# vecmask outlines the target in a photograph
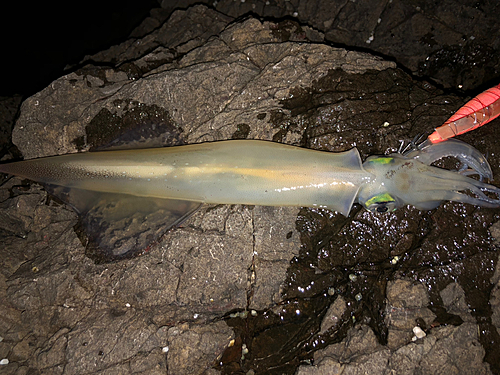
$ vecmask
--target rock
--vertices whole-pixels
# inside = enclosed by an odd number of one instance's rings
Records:
[[[432,215],[410,209],[380,217],[355,211],[348,220],[326,212],[328,226],[307,227],[311,232],[324,231],[319,241],[299,230],[298,209],[215,205],[203,207],[178,228],[169,232],[142,257],[98,266],[87,258],[73,228],[77,216],[67,207],[48,197],[40,187],[14,178],[0,187],[1,205],[2,269],[0,297],[7,303],[0,305],[1,353],[13,353],[8,366],[25,372],[80,373],[193,373],[217,371],[211,368],[235,335],[222,320],[229,312],[251,309],[266,310],[269,316],[294,298],[328,298],[327,289],[335,290],[335,302],[323,323],[322,334],[338,330],[333,319],[354,306],[369,305],[377,322],[361,320],[336,344],[314,354],[322,373],[342,371],[381,373],[387,369],[415,368],[423,359],[429,370],[447,354],[446,369],[454,370],[463,348],[471,348],[465,357],[479,373],[485,370],[474,324],[433,328],[425,338],[411,344],[412,329],[418,317],[428,326],[435,317],[427,307],[430,298],[424,285],[395,278],[395,274],[426,268],[434,258],[421,248],[447,247],[438,241],[453,228],[463,234],[461,224],[467,226],[467,238],[476,240],[467,249],[486,246],[483,233],[493,220],[487,210],[460,211],[460,205],[447,205]],[[157,146],[241,138],[269,140],[336,152],[358,147],[363,156],[395,151],[399,140],[410,140],[419,119],[418,132],[428,131],[441,123],[460,100],[413,81],[391,61],[322,43],[322,33],[290,23],[278,24],[250,18],[231,23],[232,18],[200,6],[178,12],[152,34],[135,33],[137,38],[95,57],[124,63],[116,68],[88,65],[53,82],[50,86],[24,101],[12,138],[26,159],[108,147],[120,135],[118,145]],[[289,270],[290,263],[306,258],[312,244],[316,249],[322,244],[320,255],[300,270],[318,277],[302,285]],[[459,289],[443,296],[447,307],[466,313]],[[387,323],[389,339],[386,347],[368,324]],[[358,275],[345,289],[341,278],[342,272]],[[401,261],[365,271],[362,267],[383,265],[396,254]],[[174,39],[168,34],[186,24],[187,28]],[[249,346],[248,362],[259,351]],[[309,210],[313,215],[322,216],[322,210]],[[354,303],[353,296],[360,294],[362,298]],[[311,371],[312,367],[301,367],[299,371]],[[411,263],[421,255],[423,262]],[[435,238],[426,237],[434,229]],[[383,275],[375,283],[373,275]]]
[[[446,288],[441,291],[441,296],[444,305],[448,313],[458,315],[463,321],[474,322],[476,320],[472,317],[471,312],[466,302],[464,292],[460,285],[456,283],[450,283]]]
[[[169,374],[175,375],[176,374],[200,374],[205,370],[209,369],[212,362],[219,356],[234,337],[234,335],[229,327],[223,322],[218,322],[204,326],[195,326],[183,325],[169,329],[167,334],[169,350],[167,356]]]
[[[331,345],[324,349],[316,352],[314,366],[301,365],[297,373],[310,375],[323,374],[338,374],[387,373],[411,374],[417,371],[424,373],[436,373],[436,366],[447,373],[472,374],[492,374],[487,364],[483,363],[484,351],[478,341],[477,324],[465,323],[457,327],[449,326],[432,329],[430,334],[420,339],[417,343],[413,343],[409,340],[398,348],[393,350],[378,345],[372,332],[368,327],[356,328],[352,329],[345,340],[341,343]]]
[[[429,297],[425,288],[422,284],[413,285],[409,280],[396,280],[388,284],[387,295],[388,300],[385,318],[389,328],[389,339],[388,346],[391,348],[397,348],[409,341],[413,335],[413,329],[417,323],[418,319],[422,319],[426,325],[430,325],[436,317],[427,307],[429,302]]]
[[[258,14],[262,17],[278,18],[287,17],[297,19],[302,27],[298,34],[307,35],[307,29],[311,28],[322,33],[326,41],[339,45],[354,46],[393,58],[411,72],[422,77],[428,77],[446,87],[471,89],[476,88],[486,81],[495,80],[500,62],[495,50],[498,43],[498,20],[494,10],[495,2],[488,1],[478,8],[466,1],[459,0],[451,2],[418,4],[377,1],[355,1],[344,4],[334,4],[320,0],[305,0],[278,2],[259,0],[236,2],[232,0],[220,0],[215,3],[206,0],[201,2],[211,6],[221,13],[237,18],[249,13]],[[174,0],[162,0],[162,8],[172,9],[178,3]]]
[[[23,321],[34,329],[34,345],[26,346],[21,340],[15,345],[16,360],[43,369],[60,369],[65,362],[64,373],[71,373],[130,368],[140,371],[160,371],[168,366],[161,358],[161,348],[168,346],[158,335],[162,327],[181,321],[204,322],[229,310],[251,308],[264,309],[280,301],[280,293],[290,259],[298,253],[299,244],[294,225],[297,209],[254,207],[209,207],[199,211],[180,228],[166,235],[160,244],[146,256],[114,264],[95,265],[86,258],[72,228],[75,222],[73,213],[57,203],[45,205],[46,196],[35,188],[11,198],[5,185],[3,190],[9,209],[2,212],[8,219],[2,223],[13,254],[21,254],[15,247],[30,247],[26,261],[11,263],[11,272],[16,274],[8,283],[8,298],[14,309],[24,309]],[[273,35],[272,24],[250,19],[232,25],[216,37],[196,48],[174,64],[167,61],[155,65],[143,79],[123,70],[88,66],[61,78],[23,103],[21,113],[13,133],[13,140],[26,158],[68,153],[98,147],[107,142],[117,129],[133,124],[150,130],[138,134],[145,143],[155,139],[166,142],[181,138],[188,143],[239,137],[271,140],[276,131],[271,120],[273,113],[283,112],[281,102],[290,96],[291,87],[307,87],[333,69],[340,69],[349,74],[360,74],[370,69],[384,70],[395,65],[377,58],[323,45],[282,42]],[[168,367],[181,369],[188,365],[175,353],[183,348],[180,341],[169,348]],[[165,33],[185,16],[196,17],[209,11],[195,7],[164,26]],[[151,55],[146,55],[135,62],[138,67],[150,66]],[[216,358],[209,355],[202,364],[201,356],[195,366],[205,366]],[[228,341],[226,333],[222,341],[214,342],[219,352]],[[187,325],[185,335],[194,334],[197,329]],[[24,241],[14,237],[20,233],[29,233]],[[288,137],[291,143],[298,143],[299,137]]]
[[[339,322],[342,316],[346,309],[346,302],[340,295],[335,301],[329,308],[322,321],[320,333],[324,333],[331,328],[336,326]]]

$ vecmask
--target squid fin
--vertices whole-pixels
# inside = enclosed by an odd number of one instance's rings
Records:
[[[127,194],[98,192],[45,184],[47,191],[73,207],[79,215],[79,220],[75,228],[76,232],[86,249],[86,255],[97,263],[106,263],[142,255],[164,234],[171,228],[179,224],[190,216],[200,207],[202,203],[189,201],[135,196]]]

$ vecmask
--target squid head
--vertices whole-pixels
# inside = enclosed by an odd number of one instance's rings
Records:
[[[395,210],[399,207],[410,204],[421,210],[427,210],[435,208],[446,200],[467,203],[484,207],[500,207],[500,189],[496,187],[466,176],[472,174],[477,174],[481,180],[485,177],[491,178],[491,169],[481,153],[466,143],[454,140],[440,143],[435,145],[425,143],[414,149],[404,154],[394,154],[387,156],[370,156],[363,164],[363,168],[374,176],[361,186],[358,195],[358,202],[367,209],[374,212],[383,212]],[[456,157],[463,165],[457,172],[436,167],[429,165],[437,160],[447,156]]]

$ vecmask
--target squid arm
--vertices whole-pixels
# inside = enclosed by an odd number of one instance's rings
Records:
[[[500,188],[482,182],[483,178],[492,179],[493,175],[489,164],[483,155],[473,147],[461,141],[451,140],[433,144],[427,140],[413,149],[402,154],[394,154],[387,157],[370,156],[363,164],[364,169],[376,177],[361,187],[358,196],[358,202],[371,211],[385,212],[409,204],[419,209],[426,210],[435,208],[445,201],[453,201],[467,203],[478,206],[494,208],[500,206]],[[452,171],[435,167],[430,164],[444,157],[453,157],[459,160],[462,166],[459,171]],[[479,175],[480,182],[466,176],[473,174]]]

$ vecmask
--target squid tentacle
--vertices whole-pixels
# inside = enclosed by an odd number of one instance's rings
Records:
[[[473,204],[485,207],[498,207],[500,204],[500,188],[475,180],[466,177],[451,171],[441,170],[441,175],[436,172],[427,174],[426,177],[428,185],[433,188],[427,190],[423,190],[421,194],[432,198],[432,200],[441,201],[447,200]],[[484,193],[490,193],[496,195],[496,199],[488,196]],[[467,190],[476,196],[466,194]],[[450,172],[444,174],[443,172]]]
[[[484,207],[498,207],[500,204],[500,189],[491,185],[485,184],[479,181],[472,182],[470,181],[457,182],[457,184],[453,186],[448,186],[447,194],[443,200],[459,201],[465,203],[480,205]],[[488,197],[485,193],[486,192],[494,194],[499,198],[496,199]],[[469,191],[476,196],[475,197],[464,193]]]
[[[467,190],[478,196],[481,202],[486,202],[494,204],[498,206],[500,202],[500,188],[483,182],[472,179],[452,171],[436,169],[436,171],[429,173],[425,176],[429,179],[429,184],[435,188],[437,185],[440,189],[447,190],[452,190],[458,192]],[[489,197],[483,192],[488,192],[497,195],[499,198],[495,199]],[[470,196],[461,193],[462,196]]]
[[[427,165],[429,165],[438,160],[445,157],[454,157],[460,161],[461,165],[458,172],[465,176],[477,174],[482,182],[483,178],[493,179],[493,174],[490,166],[484,155],[480,153],[477,149],[466,143],[455,139],[450,139],[444,142],[433,144],[428,140],[414,146],[416,147],[403,152],[403,156],[417,160]]]
[[[492,208],[500,207],[500,188],[481,182],[483,178],[492,179],[493,175],[490,167],[485,157],[473,147],[461,141],[451,140],[435,144],[425,141],[417,146],[415,141],[401,153],[395,154],[385,157],[369,157],[362,166],[375,176],[359,189],[358,202],[364,205],[368,210],[376,212],[385,212],[409,204],[419,209],[426,210],[435,208],[443,201],[454,201]],[[454,157],[461,161],[462,165],[459,171],[447,170],[430,165],[435,161],[448,156]],[[466,176],[472,174],[480,175],[480,181]]]

